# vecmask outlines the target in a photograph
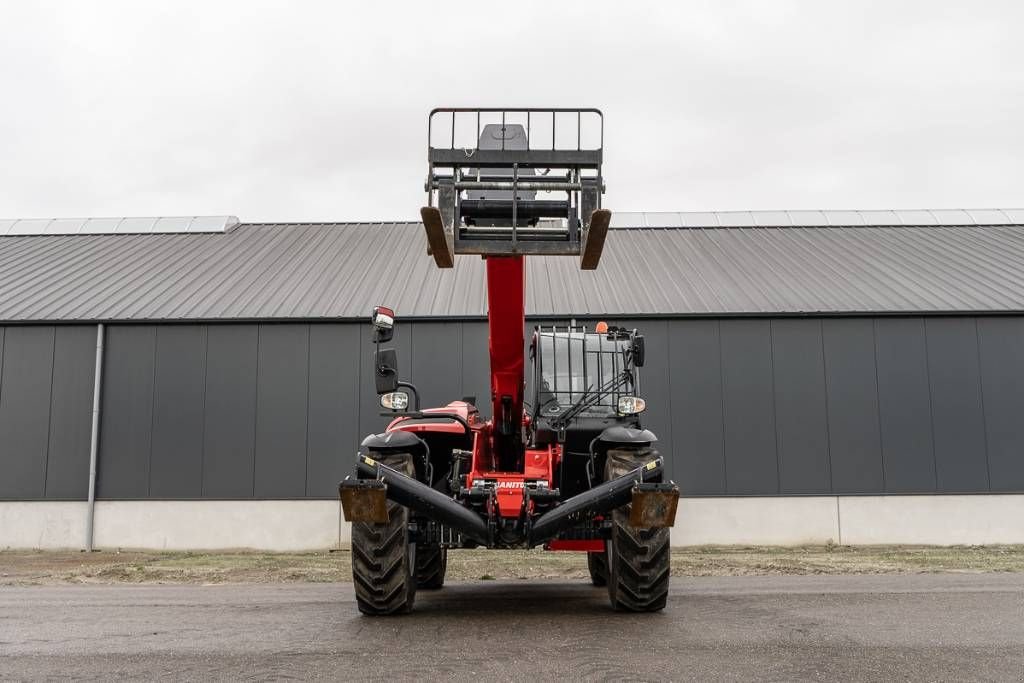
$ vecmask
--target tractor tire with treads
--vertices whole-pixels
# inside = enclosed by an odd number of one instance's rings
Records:
[[[387,506],[390,521],[382,524],[359,522],[352,523],[352,568],[354,585],[358,608],[364,615],[386,615],[412,611],[416,592],[415,547],[409,544],[407,527],[409,512],[407,508],[389,500]],[[416,476],[413,456],[405,452],[373,456],[384,464],[410,476]]]
[[[604,587],[607,583],[608,574],[607,553],[587,552],[588,568],[592,584],[597,587]]]
[[[613,511],[611,537],[607,543],[608,576],[607,581],[610,600],[614,609],[622,611],[645,612],[662,610],[666,605],[670,574],[670,532],[668,528],[640,529],[629,525],[630,504]],[[605,469],[605,481],[622,476],[659,456],[653,448],[635,449],[612,449],[608,451]]]
[[[443,588],[447,563],[447,548],[437,545],[418,545],[416,551],[416,579],[418,588],[431,590]]]

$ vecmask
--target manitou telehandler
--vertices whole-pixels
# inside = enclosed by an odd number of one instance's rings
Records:
[[[673,524],[679,493],[674,483],[662,481],[663,462],[653,446],[657,436],[642,427],[639,369],[644,363],[644,337],[635,331],[598,323],[592,331],[572,325],[535,328],[528,350],[533,363],[531,401],[525,401],[525,255],[578,256],[583,270],[597,268],[611,215],[601,207],[603,116],[594,109],[436,109],[429,114],[427,204],[421,211],[429,251],[439,268],[452,268],[455,254],[477,254],[486,260],[490,369],[490,419],[484,419],[471,396],[439,408],[421,409],[416,387],[398,379],[395,350],[379,346],[392,338],[396,313],[381,305],[372,312],[375,378],[381,408],[394,418],[383,433],[368,436],[358,449],[356,474],[338,486],[345,516],[352,524],[352,568],[358,607],[364,614],[379,615],[411,611],[417,588],[440,588],[444,583],[448,548],[534,548],[586,552],[593,584],[607,587],[613,608],[630,611],[655,611],[665,607],[670,573],[669,527]],[[467,125],[475,131],[468,146],[457,145],[459,129]],[[435,139],[450,132],[449,141],[435,146]]]

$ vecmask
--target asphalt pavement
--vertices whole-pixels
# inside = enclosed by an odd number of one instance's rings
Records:
[[[190,586],[80,585],[0,588],[0,679],[74,678],[78,679],[157,678],[191,680],[299,679],[688,680],[1024,680],[1024,574],[933,574],[927,575],[674,578],[667,610],[657,614],[621,614],[610,611],[605,593],[581,582],[466,582],[418,595],[416,613],[402,617],[371,618],[358,615],[350,584],[277,584]]]

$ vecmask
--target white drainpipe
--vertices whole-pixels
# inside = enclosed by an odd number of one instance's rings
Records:
[[[100,423],[100,406],[101,394],[105,328],[104,324],[99,323],[97,329],[94,386],[90,452],[86,540],[85,548],[88,552],[93,550],[94,520],[99,431]]]

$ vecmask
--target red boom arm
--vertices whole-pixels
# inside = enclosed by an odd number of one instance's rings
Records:
[[[521,456],[524,378],[525,268],[523,256],[491,256],[486,258],[489,336],[490,372],[494,446],[499,461],[504,468],[516,467]]]

